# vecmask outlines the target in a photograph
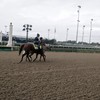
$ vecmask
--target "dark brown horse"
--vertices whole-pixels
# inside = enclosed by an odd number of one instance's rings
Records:
[[[22,57],[19,63],[20,63],[24,60],[23,59],[25,55],[27,60],[28,59],[30,62],[32,59],[31,55],[32,56],[35,52],[36,54],[36,56],[34,60],[32,61],[35,61],[40,53],[40,60],[41,62],[41,58],[42,56],[45,62],[46,58],[46,55],[45,57],[43,45],[41,45],[41,49],[36,49],[34,45],[29,43],[25,43],[27,44],[22,44],[19,49],[19,56],[23,50],[23,52]]]

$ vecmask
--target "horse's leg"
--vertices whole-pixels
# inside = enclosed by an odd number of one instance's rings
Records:
[[[35,53],[31,52],[29,55],[29,57],[31,60],[32,62],[32,55]]]
[[[26,54],[26,60],[27,62],[27,58],[28,58]]]
[[[35,52],[30,52],[28,56],[30,60],[31,62],[32,60],[32,56],[34,53]]]
[[[37,59],[38,55],[38,53],[36,53],[36,56],[34,60],[33,61],[33,62]]]
[[[27,60],[27,55],[26,57],[26,62]]]
[[[27,54],[25,52],[22,56],[22,57],[19,63],[21,63],[23,61],[23,57]]]
[[[46,60],[46,56],[43,51],[40,55],[40,57],[43,57],[44,62]],[[40,60],[41,62],[41,59]]]
[[[32,59],[31,55],[29,55],[30,61],[32,61]]]
[[[29,54],[28,52],[26,56],[29,61],[30,63],[31,61],[29,57]]]
[[[44,61],[46,61],[46,55],[44,53],[43,56]]]
[[[39,61],[41,61],[41,59],[42,55],[40,53],[40,57]]]
[[[28,57],[29,53],[30,52],[26,51],[26,60],[27,62],[27,58],[30,62],[30,59]]]
[[[44,62],[46,60],[46,56],[44,52],[44,49],[41,53],[41,57],[42,55]]]

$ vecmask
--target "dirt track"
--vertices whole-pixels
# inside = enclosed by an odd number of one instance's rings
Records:
[[[17,64],[20,60],[21,56],[18,56],[18,52],[0,52],[0,100],[100,100],[100,54],[84,53],[62,53],[48,52],[46,53],[47,57],[47,61],[46,62],[40,61],[42,62],[37,61],[32,63],[27,62],[24,60],[21,64]]]

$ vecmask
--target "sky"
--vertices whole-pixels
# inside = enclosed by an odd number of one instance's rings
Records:
[[[40,33],[41,36],[45,38],[53,39],[54,38],[58,41],[66,41],[67,29],[68,28],[69,28],[68,35],[68,40],[76,40],[77,23],[78,15],[78,11],[77,13],[78,7],[79,4],[81,6],[79,16],[79,21],[80,19],[79,26],[78,37],[78,41],[82,41],[83,25],[85,25],[84,32],[84,42],[89,42],[90,30],[90,25],[91,19],[93,19],[92,23],[91,42],[99,42],[100,44],[100,4],[99,2],[100,0],[0,0],[0,32],[1,30],[4,34],[5,33],[9,31],[9,25],[11,21],[13,25],[13,35],[23,36],[26,37],[26,31],[22,31],[24,23],[25,24],[33,25],[32,26],[32,31],[29,31],[28,36],[31,37],[35,37],[37,33]],[[48,29],[50,29],[49,33],[49,37],[48,34]],[[56,28],[56,32],[54,31]]]

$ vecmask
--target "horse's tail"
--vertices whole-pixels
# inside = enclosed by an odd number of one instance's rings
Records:
[[[19,49],[19,56],[21,53],[23,49],[24,45],[24,44],[22,44]]]

